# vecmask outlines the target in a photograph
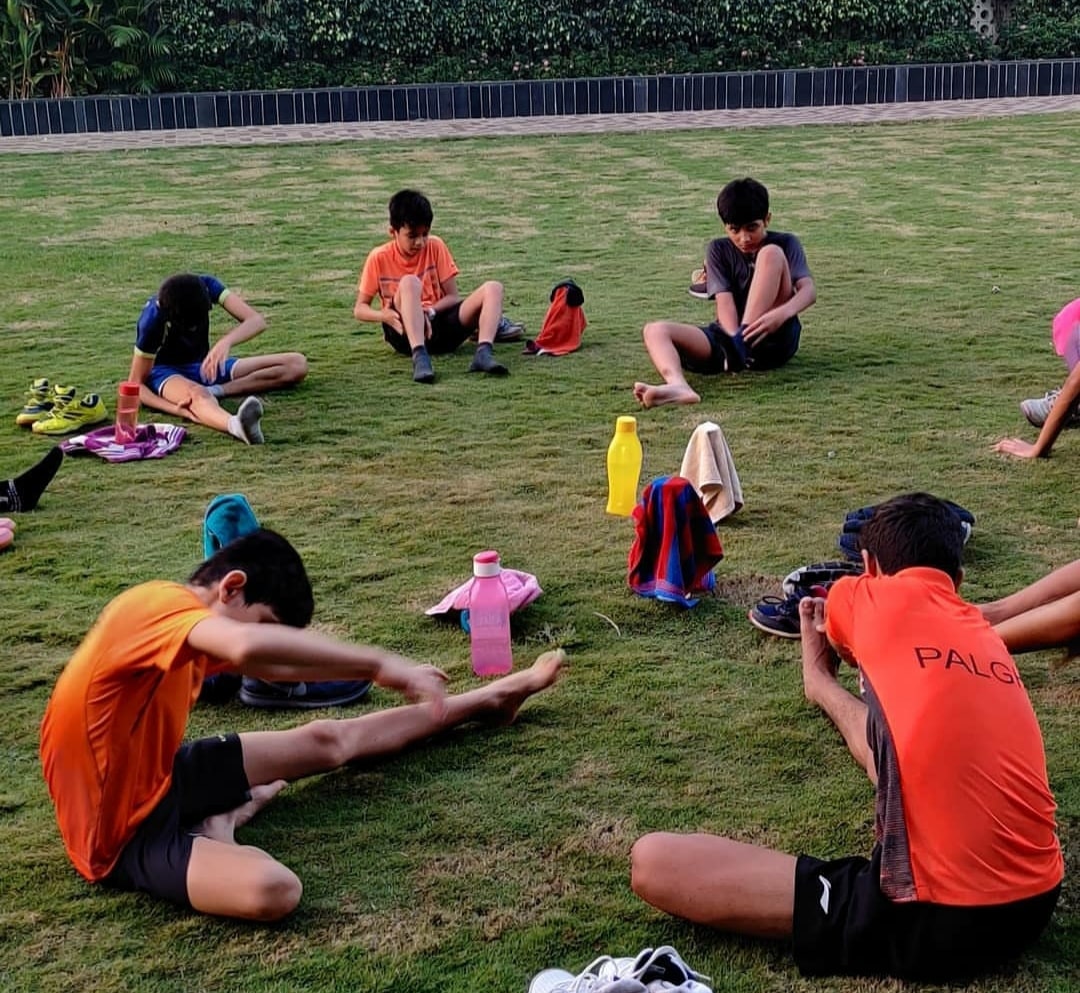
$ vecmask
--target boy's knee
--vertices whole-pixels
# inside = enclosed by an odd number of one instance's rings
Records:
[[[671,836],[665,833],[656,832],[643,836],[634,843],[630,852],[631,870],[631,887],[634,893],[643,898],[651,889],[652,881],[656,875],[658,865],[662,859],[666,848],[670,842]]]
[[[419,299],[422,289],[422,283],[419,277],[415,275],[410,274],[402,277],[399,283],[397,293],[398,297],[415,295]]]
[[[268,921],[278,920],[292,913],[298,906],[302,896],[303,886],[298,876],[285,866],[275,862],[267,865],[260,878],[256,883],[250,895],[251,900],[248,916],[253,919]]]
[[[307,375],[309,366],[305,355],[301,353],[289,353],[286,365],[286,374],[287,378],[290,383],[298,383],[305,379]]]
[[[304,726],[305,736],[304,750],[307,756],[324,769],[329,770],[342,766],[350,758],[339,733],[339,722],[332,719],[317,719]]]
[[[768,266],[778,266],[787,267],[787,259],[782,248],[774,243],[760,247],[755,262],[755,270],[763,265]]]
[[[665,322],[649,322],[644,325],[642,333],[643,339],[646,344],[664,339],[668,336]]]

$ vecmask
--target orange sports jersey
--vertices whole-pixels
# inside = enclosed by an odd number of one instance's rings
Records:
[[[423,308],[431,307],[444,296],[442,285],[445,281],[458,275],[459,271],[448,248],[440,238],[431,234],[422,250],[413,258],[404,257],[393,240],[371,251],[366,260],[360,276],[358,288],[361,295],[380,298],[384,306],[391,306],[401,279],[407,275],[416,275],[421,281],[421,301]]]
[[[40,757],[64,844],[78,872],[92,882],[107,876],[128,840],[170,787],[174,757],[182,741],[187,720],[209,666],[208,657],[191,649],[186,642],[192,627],[212,614],[195,594],[182,584],[156,581],[137,586],[111,600],[61,673],[46,709],[41,728]]]
[[[857,661],[868,712],[867,733],[878,771],[876,834],[882,851],[880,888],[894,902],[919,901],[951,906],[987,906],[1021,900],[1047,892],[1060,882],[1064,873],[1041,733],[1031,703],[1007,648],[976,607],[962,600],[944,571],[917,566],[892,575],[845,577],[831,587],[826,606],[828,637],[842,654]]]

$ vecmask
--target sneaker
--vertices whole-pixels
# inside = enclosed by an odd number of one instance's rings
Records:
[[[615,964],[619,975],[631,979],[635,979],[649,990],[668,990],[683,993],[713,993],[705,983],[712,983],[711,979],[690,968],[679,953],[668,944],[656,949],[645,948],[628,968],[624,967],[625,959],[616,959]]]
[[[287,709],[313,709],[350,704],[362,699],[368,692],[371,686],[371,681],[275,682],[244,676],[239,693],[240,701],[249,706],[260,708]]]
[[[48,378],[39,378],[32,383],[26,394],[26,401],[22,409],[16,416],[15,423],[19,426],[30,426],[35,422],[48,416],[54,406],[54,399]]]
[[[782,597],[766,596],[747,614],[751,624],[760,630],[771,635],[789,639],[800,639],[801,635],[798,605],[803,596],[811,595],[807,590]]]
[[[787,575],[782,582],[783,593],[789,596],[796,593],[806,595],[805,591],[810,590],[812,595],[821,595],[811,591],[820,590],[826,592],[836,580],[845,576],[860,575],[864,571],[861,559],[858,563],[851,561],[828,561],[800,567]]]
[[[264,408],[260,399],[255,396],[248,396],[240,405],[235,415],[244,441],[250,445],[260,445],[264,443],[264,437],[261,427],[261,418],[264,412]]]
[[[55,399],[54,406],[48,417],[33,422],[31,429],[35,434],[56,435],[68,434],[105,421],[108,417],[106,406],[98,394],[94,393],[87,394],[80,400],[74,401],[74,388],[71,389],[72,399],[61,403],[59,393],[54,394]]]
[[[712,299],[707,290],[706,272],[704,268],[699,268],[692,271],[688,294],[696,298],[706,300]]]
[[[1020,408],[1025,417],[1032,426],[1041,428],[1045,423],[1060,393],[1060,389],[1049,390],[1042,398],[1027,399],[1021,402]],[[1075,427],[1080,426],[1080,407],[1076,407],[1068,416],[1065,423],[1065,427]]]
[[[526,328],[524,323],[512,320],[504,314],[500,318],[496,331],[494,342],[514,342],[522,339],[525,333]]]
[[[581,973],[576,976],[568,971],[560,969],[546,969],[535,975],[528,988],[528,993],[646,993],[646,988],[643,983],[630,977],[619,977],[614,970],[615,960],[605,956],[592,963]]]

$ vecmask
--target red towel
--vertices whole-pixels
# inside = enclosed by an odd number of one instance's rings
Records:
[[[540,332],[536,339],[527,341],[524,349],[527,354],[541,354],[562,355],[575,351],[580,347],[582,335],[587,323],[582,307],[584,298],[583,292],[573,280],[565,280],[554,287],[550,297],[551,303]]]

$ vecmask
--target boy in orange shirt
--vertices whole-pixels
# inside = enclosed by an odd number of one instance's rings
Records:
[[[108,604],[59,677],[42,721],[40,755],[64,844],[75,867],[85,879],[125,890],[139,890],[210,915],[276,921],[298,905],[303,887],[295,873],[262,850],[237,843],[234,834],[292,780],[338,768],[346,763],[383,758],[465,722],[508,724],[527,697],[553,684],[559,673],[563,653],[546,653],[531,667],[457,696],[444,696],[445,674],[374,647],[350,645],[304,629],[314,612],[311,588],[301,558],[284,537],[261,529],[225,545],[199,567],[186,584],[157,581],[135,586]],[[205,677],[225,670],[271,680],[369,679],[418,703],[347,719],[317,720],[288,730],[225,734],[181,744],[187,720]]]
[[[888,975],[941,982],[994,969],[1025,950],[1046,926],[1057,900],[1064,871],[1040,730],[1029,699],[1006,646],[979,609],[959,597],[963,535],[960,522],[944,502],[925,494],[909,494],[881,504],[860,534],[865,575],[842,578],[831,587],[827,601],[805,598],[800,604],[804,692],[838,727],[851,753],[876,787],[875,845],[871,856],[822,861],[710,835],[649,834],[636,842],[632,854],[633,888],[643,899],[665,911],[706,925],[756,936],[788,939],[803,974]],[[839,684],[834,651],[859,670],[861,699]]]
[[[430,233],[434,213],[428,199],[417,191],[405,189],[395,194],[389,202],[389,242],[369,252],[360,276],[354,314],[356,320],[381,323],[385,340],[400,354],[412,357],[414,382],[434,383],[435,375],[429,355],[453,352],[475,331],[479,342],[468,371],[507,376],[509,370],[495,360],[492,347],[503,310],[503,284],[490,279],[463,299],[457,287],[458,269],[444,241]],[[371,305],[376,296],[381,301],[379,310]]]

